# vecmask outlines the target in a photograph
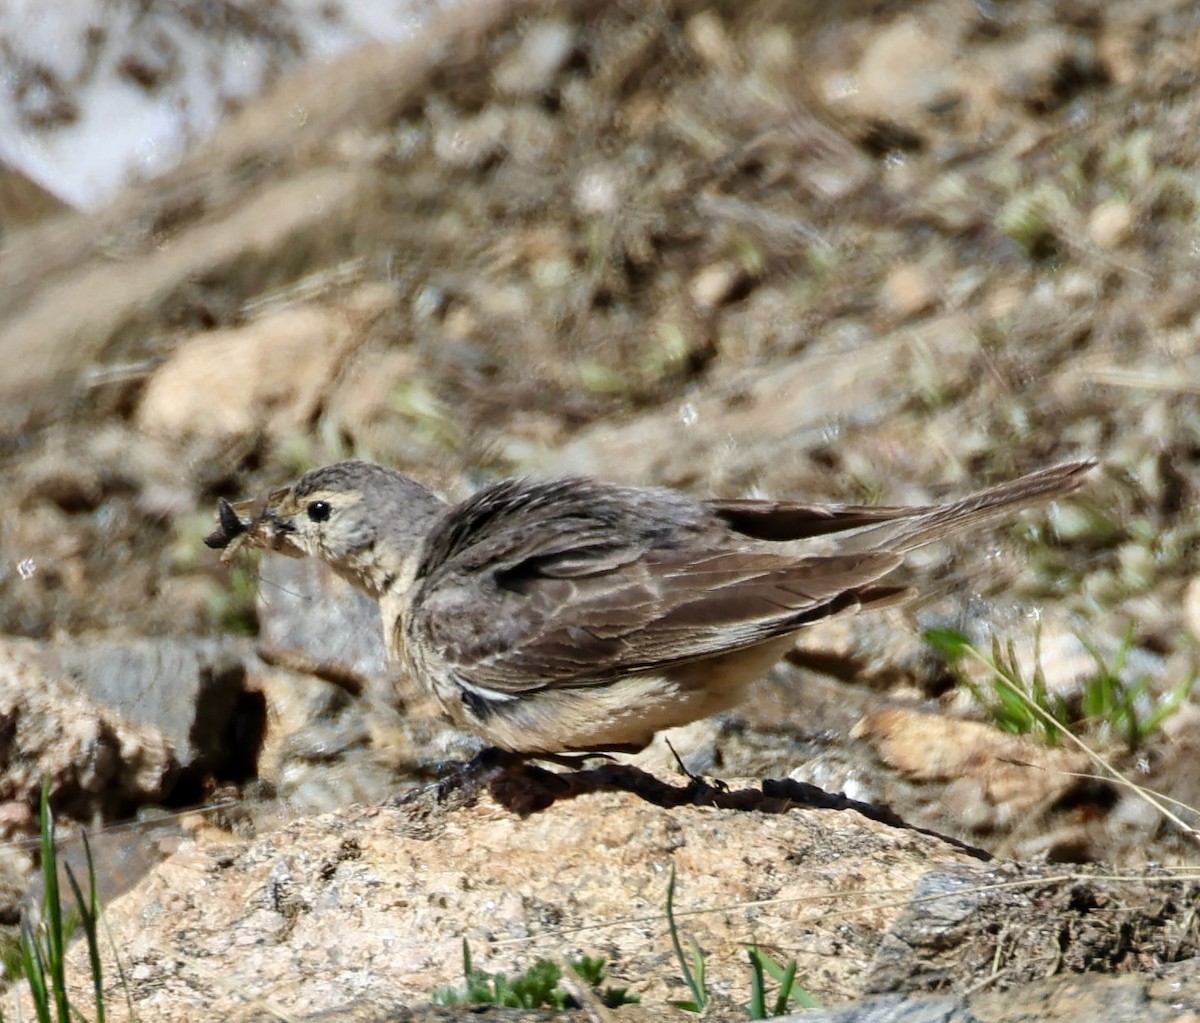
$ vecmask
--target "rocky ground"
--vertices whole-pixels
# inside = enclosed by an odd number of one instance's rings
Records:
[[[1156,806],[1077,747],[996,730],[920,635],[950,624],[988,645],[995,635],[1078,714],[1098,658],[1122,677],[1138,721],[1194,677],[1200,606],[1195,570],[1200,434],[1196,245],[1200,14],[1178,0],[1126,5],[1023,1],[997,6],[931,0],[918,5],[502,3],[454,11],[411,45],[375,48],[286,80],[230,120],[173,173],[135,185],[97,214],[63,214],[18,182],[0,187],[0,563],[1,833],[12,842],[30,835],[38,780],[48,774],[57,807],[80,820],[125,818],[138,807],[221,799],[222,812],[112,843],[114,865],[132,845],[172,856],[115,905],[140,1019],[182,1019],[261,1001],[298,1015],[418,1003],[455,975],[464,934],[489,968],[514,969],[536,955],[605,954],[655,1013],[682,994],[663,925],[664,875],[672,863],[733,1019],[747,941],[777,947],[824,1004],[939,990],[993,1000],[980,1014],[1089,1003],[1198,1007],[1184,962],[1197,956],[1194,879],[1200,709],[1194,694],[1151,735],[1132,741],[1128,716],[1078,721],[1078,734],[1128,779],[1163,795]],[[352,455],[394,464],[458,496],[499,474],[574,471],[713,494],[921,503],[1084,454],[1101,459],[1079,498],[909,559],[920,600],[900,610],[812,630],[745,708],[676,739],[688,767],[728,778],[789,777],[893,807],[907,821],[991,850],[1007,862],[985,867],[948,844],[841,811],[657,807],[631,793],[580,796],[522,820],[497,804],[367,810],[476,749],[383,664],[374,610],[310,565],[239,561],[224,567],[202,545],[217,497],[261,494],[310,467]],[[970,929],[937,915],[923,939],[902,929],[931,893]],[[763,899],[817,905],[874,892],[868,909],[761,911]],[[999,883],[1020,894],[963,907],[944,892]],[[1116,864],[1078,874],[1037,861]],[[652,751],[645,765],[671,778],[666,751]]]

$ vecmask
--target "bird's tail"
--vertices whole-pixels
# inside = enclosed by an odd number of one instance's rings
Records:
[[[840,541],[837,546],[840,553],[887,550],[904,553],[965,528],[979,525],[1022,509],[1055,500],[1076,490],[1082,481],[1082,476],[1097,464],[1093,459],[1065,463],[1039,470],[1014,480],[991,487],[946,504],[913,510],[915,514],[867,528]]]

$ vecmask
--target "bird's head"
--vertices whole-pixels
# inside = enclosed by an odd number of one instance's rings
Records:
[[[404,571],[408,562],[415,556],[432,521],[447,507],[444,501],[415,480],[392,470],[362,461],[346,461],[310,471],[289,487],[271,494],[258,516],[231,532],[247,531],[250,544],[294,557],[317,556],[354,585],[378,599]]]

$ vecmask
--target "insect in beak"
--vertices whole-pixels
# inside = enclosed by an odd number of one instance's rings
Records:
[[[272,493],[263,502],[247,501],[232,503],[223,498],[218,498],[217,509],[218,528],[203,540],[209,549],[222,550],[220,561],[225,565],[245,546],[278,552],[293,557],[302,557],[307,553],[294,544],[291,538],[295,528],[291,523],[277,518],[274,509],[287,491],[281,490]]]

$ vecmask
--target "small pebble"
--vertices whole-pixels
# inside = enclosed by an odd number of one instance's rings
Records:
[[[1101,203],[1093,209],[1088,220],[1088,233],[1092,241],[1102,250],[1109,251],[1119,248],[1131,236],[1133,225],[1133,213],[1128,203],[1119,199],[1111,199]]]
[[[890,273],[882,288],[882,304],[889,314],[901,320],[905,320],[927,311],[936,305],[938,300],[938,290],[932,275],[921,267],[908,265],[898,267]]]

